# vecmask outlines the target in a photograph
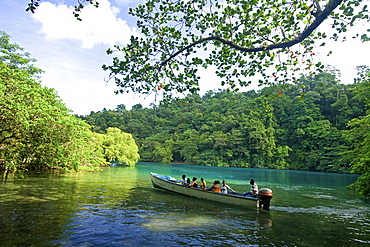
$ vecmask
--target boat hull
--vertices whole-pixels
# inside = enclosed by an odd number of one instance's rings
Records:
[[[182,183],[174,178],[153,173],[151,173],[151,179],[153,187],[162,189],[181,194],[193,197],[230,204],[242,206],[252,207],[256,208],[259,207],[259,202],[258,198],[252,197],[246,197],[240,194],[224,194],[216,192],[203,190],[198,188],[191,188],[183,186]]]

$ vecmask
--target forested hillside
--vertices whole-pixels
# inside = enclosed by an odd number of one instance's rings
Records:
[[[174,100],[167,105],[153,105],[149,108],[144,108],[139,104],[127,111],[124,105],[120,105],[114,110],[104,110],[80,117],[94,127],[95,132],[104,133],[108,127],[115,127],[133,135],[140,148],[141,161],[164,162],[182,162],[201,165],[263,168],[292,169],[332,172],[350,172],[352,159],[346,153],[354,148],[354,142],[349,138],[348,121],[366,115],[367,105],[355,89],[364,84],[359,82],[346,85],[338,82],[337,71],[333,69],[315,76],[303,76],[298,83],[281,87],[266,87],[257,92],[253,91],[238,93],[225,91],[209,92],[202,97],[196,94],[190,95],[181,100]],[[367,70],[367,66],[358,69]]]

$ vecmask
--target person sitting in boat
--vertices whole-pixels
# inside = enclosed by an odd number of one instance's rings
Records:
[[[206,183],[202,177],[201,179],[201,189],[205,190],[206,188]]]
[[[211,187],[208,189],[207,190],[216,192],[221,193],[220,186],[219,184],[221,183],[217,180],[215,180],[212,186],[213,187]]]
[[[223,180],[222,183],[221,189],[221,193],[226,194],[228,193],[228,190],[232,191],[233,193],[237,193],[228,185],[227,185],[225,180]]]
[[[251,179],[250,182],[251,186],[251,190],[248,192],[246,192],[242,195],[247,196],[254,196],[258,194],[258,186],[254,181],[254,179]]]
[[[194,178],[191,180],[193,180],[191,184],[190,183],[186,186],[188,187],[192,187],[197,188],[198,184],[197,186],[197,178],[196,177],[192,177]]]
[[[186,181],[186,176],[184,173],[182,176],[183,182],[183,184],[185,187],[187,182]]]
[[[191,183],[190,178],[187,178],[185,186],[187,186]]]

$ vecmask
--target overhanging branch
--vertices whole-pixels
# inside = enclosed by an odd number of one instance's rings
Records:
[[[322,23],[331,13],[335,9],[344,1],[342,0],[331,0],[322,11],[319,7],[315,6],[320,10],[316,13],[315,19],[304,31],[295,38],[291,40],[284,42],[268,45],[257,47],[248,47],[240,46],[230,41],[218,36],[212,36],[200,39],[179,50],[163,61],[157,69],[159,70],[175,57],[187,50],[195,46],[204,42],[211,41],[218,41],[224,44],[229,46],[234,49],[244,52],[248,53],[252,53],[276,49],[280,49],[290,47],[295,45],[301,42],[309,36],[315,29],[319,27]],[[317,2],[314,3],[317,4]]]

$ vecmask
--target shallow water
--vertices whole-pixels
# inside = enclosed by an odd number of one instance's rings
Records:
[[[104,168],[101,172],[80,174],[28,173],[24,179],[13,179],[0,185],[0,246],[190,246],[366,246],[370,244],[370,201],[345,187],[356,180],[358,176],[307,172],[253,169],[208,167],[173,164],[140,163],[135,168],[119,167]],[[249,190],[248,180],[254,178],[260,187],[270,187],[274,193],[270,211],[220,204],[176,194],[153,188],[150,181],[150,171],[179,178],[183,175],[202,177],[210,184],[216,179],[225,179],[234,190],[241,192]]]

